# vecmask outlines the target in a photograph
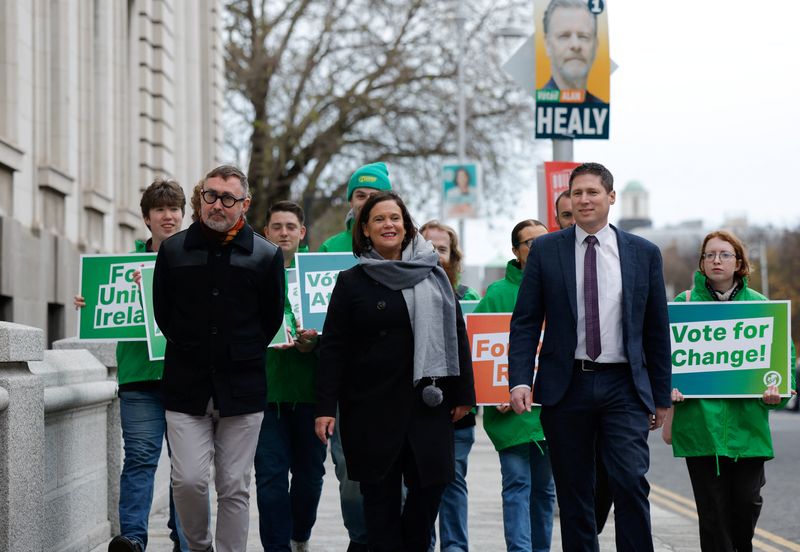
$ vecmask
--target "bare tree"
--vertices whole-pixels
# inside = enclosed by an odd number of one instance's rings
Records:
[[[230,106],[250,125],[248,174],[253,188],[252,220],[261,220],[268,205],[280,199],[296,198],[313,207],[309,218],[316,219],[343,201],[348,175],[362,162],[390,161],[404,177],[400,188],[415,201],[430,200],[439,189],[438,167],[445,158],[456,155],[456,115],[457,27],[453,0],[232,0],[227,3],[226,68]],[[468,156],[481,160],[488,187],[495,197],[503,197],[505,170],[514,164],[513,145],[522,141],[532,142],[531,101],[499,70],[499,53],[491,31],[497,20],[530,10],[528,2],[508,0],[501,11],[496,2],[470,1],[466,25],[468,101]]]

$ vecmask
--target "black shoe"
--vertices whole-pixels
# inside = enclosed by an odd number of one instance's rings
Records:
[[[142,546],[138,541],[122,536],[116,536],[110,541],[108,548],[108,552],[143,552]]]
[[[349,545],[346,552],[369,552],[369,547],[365,544],[350,541]]]

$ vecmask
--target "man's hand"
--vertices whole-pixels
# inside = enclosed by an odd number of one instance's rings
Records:
[[[454,423],[462,419],[465,415],[471,411],[472,407],[471,405],[463,405],[455,407],[451,410],[452,422]]]
[[[506,404],[496,405],[495,407],[498,412],[502,414],[504,414],[510,411],[512,406],[508,403],[504,403]]]
[[[677,388],[673,388],[671,392],[671,399],[673,403],[678,402],[682,402],[686,399],[685,398],[682,394]]]
[[[297,328],[297,336],[294,342],[297,349],[302,353],[307,353],[312,351],[318,342],[318,332],[314,329],[307,329]]]
[[[317,436],[323,444],[327,445],[328,439],[333,433],[335,425],[335,418],[333,417],[322,416],[315,419],[315,432]]]
[[[657,429],[662,427],[666,418],[670,408],[666,407],[656,407],[656,413],[650,415],[649,426],[650,431]]]
[[[762,399],[765,404],[771,405],[775,405],[781,402],[781,397],[777,385],[770,385],[763,394]]]
[[[142,275],[140,270],[136,269],[132,275],[134,283],[139,286],[141,286]]]
[[[74,298],[73,303],[76,310],[83,308],[86,306],[85,298],[83,296],[79,295],[75,295]]]
[[[511,391],[511,398],[510,403],[515,413],[520,414],[526,411],[530,412],[532,403],[532,391],[530,388],[523,386],[518,386]]]

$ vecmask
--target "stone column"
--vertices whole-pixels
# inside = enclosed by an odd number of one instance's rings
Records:
[[[44,390],[42,380],[28,369],[28,362],[42,360],[45,343],[44,333],[41,329],[0,321],[0,550],[25,552],[42,550],[42,523],[44,436]]]

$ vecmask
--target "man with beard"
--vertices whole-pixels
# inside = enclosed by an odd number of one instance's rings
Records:
[[[474,441],[475,412],[471,411],[454,425],[455,459],[456,464],[455,479],[447,485],[441,499],[439,514],[440,550],[468,550],[467,509],[468,494],[466,480],[469,454]],[[446,273],[458,300],[479,300],[480,296],[477,291],[459,283],[461,273],[463,254],[459,248],[458,237],[454,229],[435,220],[431,220],[423,225],[419,231],[424,238],[432,243],[440,258],[440,262]],[[435,543],[435,531],[429,550],[433,550]]]
[[[546,52],[550,61],[552,77],[542,88],[585,92],[584,103],[606,103],[587,90],[588,76],[595,59],[598,43],[596,15],[589,11],[588,2],[584,0],[552,0],[545,11],[543,22]]]
[[[224,165],[212,170],[204,179],[200,219],[162,244],[156,261],[153,288],[155,320],[167,340],[162,390],[172,457],[172,487],[178,516],[191,550],[213,550],[209,524],[208,487],[213,460],[218,501],[216,536],[216,552],[245,551],[249,524],[249,496],[250,476],[266,401],[265,348],[282,324],[284,312],[284,273],[282,249],[254,233],[243,217],[250,205],[247,178],[238,168]]]

